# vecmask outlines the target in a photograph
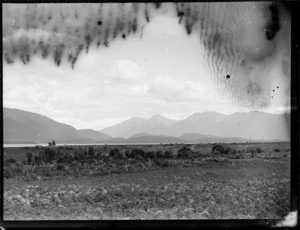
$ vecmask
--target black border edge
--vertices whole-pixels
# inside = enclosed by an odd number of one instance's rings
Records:
[[[299,34],[300,30],[300,24],[299,26],[300,18],[299,14],[300,12],[300,2],[293,2],[290,7],[291,11],[291,19],[292,17],[291,26],[291,124],[291,148],[292,152],[291,157],[291,194],[291,211],[297,211],[297,215],[298,219],[297,225],[299,225],[299,169],[300,165],[299,160],[300,147],[299,128],[299,93],[300,83],[299,79],[300,73],[299,69],[300,55],[300,38]]]
[[[279,220],[274,219],[238,220],[171,220],[155,220],[151,221],[143,220],[115,220],[93,221],[88,220],[62,221],[4,221],[3,207],[4,199],[3,165],[4,161],[3,132],[3,100],[1,99],[1,151],[1,181],[1,195],[0,224],[0,228],[10,229],[25,228],[88,228],[94,229],[97,228],[134,228],[145,227],[152,228],[156,227],[173,228],[188,228],[211,227],[215,228],[219,227],[224,228],[238,227],[249,228],[257,227],[264,228],[274,226]],[[300,120],[299,107],[300,105],[299,100],[300,80],[299,82],[300,72],[300,38],[299,34],[300,30],[300,3],[295,0],[280,1],[274,0],[269,2],[275,2],[288,4],[291,12],[291,116],[290,120],[291,128],[290,132],[291,134],[291,190],[290,211],[297,211],[297,225],[292,227],[296,229],[299,225],[299,220],[300,216],[299,209],[300,202],[299,197],[300,186],[299,175],[300,162],[299,161],[300,147],[299,126]],[[77,3],[81,1],[67,0],[63,1],[55,0],[21,0],[14,2],[11,0],[2,0],[0,8],[2,17],[3,13],[2,4],[7,3],[52,3]],[[3,98],[3,55],[2,38],[1,41],[1,94]],[[125,0],[112,0],[108,1],[88,0],[84,3],[109,2],[128,2]],[[130,2],[174,2],[172,1],[143,0],[139,1],[134,0]],[[220,0],[200,0],[199,2],[220,2]],[[224,2],[241,2],[245,0],[227,0]],[[1,22],[1,37],[3,37],[3,25]],[[186,0],[189,2],[198,2],[193,0]],[[255,0],[249,0],[245,2],[252,2]],[[179,0],[173,0],[176,2]]]

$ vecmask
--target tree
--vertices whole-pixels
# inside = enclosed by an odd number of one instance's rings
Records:
[[[56,143],[53,139],[52,144],[53,147],[54,145],[55,147]]]
[[[49,148],[50,147],[52,146],[52,142],[50,141],[48,144]]]

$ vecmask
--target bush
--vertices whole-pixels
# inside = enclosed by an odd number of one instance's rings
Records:
[[[74,154],[74,160],[79,161],[77,162],[81,162],[86,160],[86,156],[84,152],[79,152],[75,151]]]
[[[187,152],[180,152],[177,154],[177,158],[188,158],[189,157],[189,153]]]
[[[130,156],[130,152],[127,148],[125,151],[125,154],[128,159]]]
[[[165,158],[165,155],[163,151],[159,150],[156,152],[157,159],[158,158]]]
[[[103,157],[103,153],[99,151],[99,152],[96,153],[95,156],[96,159],[101,159]]]
[[[142,158],[145,158],[146,156],[146,155],[143,149],[139,148],[135,148],[137,149],[133,149],[130,154],[130,158],[140,158],[138,157]]]
[[[173,153],[172,152],[167,150],[166,152],[165,150],[165,154],[164,154],[166,158],[173,158]]]
[[[151,159],[155,159],[157,157],[157,153],[153,151],[150,151],[146,152],[146,157]]]
[[[38,155],[40,159],[41,162],[46,162],[47,161],[45,152],[44,151],[40,151]]]
[[[79,154],[76,150],[73,155],[74,155],[74,159],[75,161],[79,161]]]
[[[247,152],[253,153],[251,154],[257,153],[257,148],[253,147],[250,147],[246,149],[246,153]]]
[[[60,158],[57,160],[57,163],[64,163],[64,157],[60,156],[62,157],[58,157]]]
[[[182,148],[178,150],[178,153],[183,152],[192,151],[190,147],[186,146],[183,146]]]
[[[58,163],[56,169],[59,170],[65,169],[64,168],[64,164],[63,163],[59,163],[59,165]]]
[[[257,148],[256,149],[257,153],[262,153],[264,151],[259,147]]]
[[[88,155],[92,158],[96,157],[95,156],[95,152],[93,147],[91,145],[88,149]]]
[[[127,157],[124,151],[122,151],[118,149],[118,150],[111,154],[111,151],[110,153],[110,157],[113,157],[115,159],[126,159]]]
[[[111,157],[115,159],[117,159],[120,154],[120,150],[116,147],[115,147],[111,149],[109,155]]]
[[[40,156],[36,155],[35,157],[34,155],[34,163],[35,165],[39,165],[41,161]]]
[[[10,159],[5,160],[5,164],[8,165],[10,165],[16,163],[16,160],[12,158],[8,158]]]
[[[280,149],[276,148],[273,150],[277,153],[280,152]]]
[[[235,149],[231,148],[230,147],[219,144],[215,144],[214,146],[213,144],[212,151],[215,154],[236,154],[239,152]]]
[[[191,157],[193,152],[190,147],[186,146],[183,146],[182,148],[178,150],[177,158],[187,158]]]
[[[45,151],[45,155],[47,163],[48,162],[52,162],[50,161],[57,160],[59,157],[59,153],[54,151],[54,150],[50,148],[46,148]]]
[[[33,156],[31,152],[27,152],[26,155],[27,163],[30,164],[32,163],[32,160]]]
[[[169,162],[166,160],[160,160],[156,159],[154,162],[157,166],[164,167],[168,167],[169,166]]]
[[[68,164],[71,164],[72,163],[74,159],[72,155],[70,153],[66,153],[64,156],[64,162]]]

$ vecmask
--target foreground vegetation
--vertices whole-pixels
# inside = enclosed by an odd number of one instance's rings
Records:
[[[289,143],[270,144],[204,145],[111,146],[63,146],[47,148],[27,148],[25,154],[19,155],[17,151],[9,156],[9,149],[5,157],[4,166],[5,189],[4,198],[4,219],[180,219],[234,219],[238,218],[245,219],[264,218],[281,219],[289,212]]]

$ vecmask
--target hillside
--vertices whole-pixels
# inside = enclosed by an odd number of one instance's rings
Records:
[[[105,140],[112,138],[108,135],[92,130],[78,130],[71,126],[53,120],[45,116],[40,115],[35,113],[15,109],[3,108],[3,125],[4,123],[3,135],[4,143],[26,143],[30,142],[39,143],[47,143],[52,140],[63,143],[70,142],[74,143],[82,141],[85,142],[88,140],[88,142],[94,141]]]

